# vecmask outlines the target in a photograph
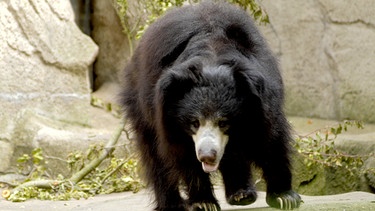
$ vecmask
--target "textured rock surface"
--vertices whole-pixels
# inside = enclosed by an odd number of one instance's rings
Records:
[[[289,1],[276,0],[261,2],[270,16],[271,25],[263,27],[263,31],[270,42],[271,46],[279,56],[284,75],[287,96],[286,103],[286,109],[289,114],[293,115],[340,119],[347,118],[375,122],[375,80],[375,50],[375,8],[370,6],[373,2],[370,0],[351,2],[336,0],[309,0],[303,1],[293,0]]]
[[[88,79],[88,66],[92,64],[98,52],[98,48],[93,41],[79,30],[74,21],[74,17],[69,0],[56,1],[52,0],[1,0],[0,5],[0,131],[0,157],[0,172],[9,172],[14,164],[16,156],[25,153],[29,153],[30,149],[40,146],[39,140],[35,138],[39,131],[47,124],[38,120],[45,119],[57,123],[56,128],[63,129],[67,123],[83,126],[89,124],[90,94]]]
[[[113,5],[114,1],[93,0],[93,4],[92,23],[93,27],[92,36],[93,40],[101,47],[96,61],[94,65],[95,74],[96,74],[95,88],[100,89],[104,83],[108,83],[119,82],[119,72],[125,67],[129,53],[128,40],[124,33],[118,16]]]
[[[101,144],[105,145],[111,138],[115,129],[119,125],[120,120],[114,117],[104,110],[96,108],[90,108],[88,111],[88,120],[85,125],[73,124],[69,122],[63,122],[54,120],[38,114],[31,110],[25,110],[20,113],[19,117],[16,121],[17,126],[12,133],[10,142],[3,141],[0,147],[0,152],[4,152],[4,154],[0,154],[2,159],[0,162],[0,172],[13,173],[18,173],[16,165],[16,159],[24,154],[31,154],[32,150],[36,148],[41,148],[48,163],[46,166],[50,175],[55,177],[60,174],[67,176],[69,172],[68,166],[66,162],[68,153],[79,151],[85,152],[89,146]],[[129,143],[125,144],[125,136],[122,136],[119,141],[114,154],[117,155],[123,155],[126,151],[125,146],[129,146]],[[0,181],[5,181],[10,182],[14,177],[5,178],[0,174]],[[23,173],[28,174],[28,172]]]
[[[117,105],[118,100],[116,93],[118,93],[119,83],[121,80],[121,72],[124,68],[130,56],[130,51],[128,39],[125,35],[119,18],[114,7],[114,1],[92,0],[92,25],[93,27],[91,35],[94,41],[101,47],[97,58],[93,66],[95,74],[94,89],[92,96],[92,104],[98,107],[100,107],[112,112],[118,112],[119,109],[113,107]]]

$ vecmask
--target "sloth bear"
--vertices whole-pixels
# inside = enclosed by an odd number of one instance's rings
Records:
[[[255,165],[262,169],[267,186],[266,202],[272,207],[283,209],[299,208],[301,197],[291,189],[290,150],[290,135],[288,123],[283,112],[283,85],[277,62],[252,20],[245,11],[227,3],[218,3],[206,2],[192,6],[186,6],[170,11],[150,26],[142,38],[130,62],[126,68],[121,95],[121,103],[134,131],[148,184],[153,189],[156,205],[155,210],[221,210],[214,195],[209,173],[219,170],[222,174],[227,202],[232,205],[245,205],[255,202],[257,195],[252,180],[251,165]],[[184,197],[180,195],[181,190],[185,192]]]

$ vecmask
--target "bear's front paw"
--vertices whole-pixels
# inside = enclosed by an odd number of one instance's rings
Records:
[[[245,189],[247,190],[241,189],[239,190],[233,194],[227,197],[227,202],[232,205],[248,205],[256,201],[257,195],[255,190],[251,188]]]
[[[214,203],[207,203],[201,202],[203,203],[196,203],[192,204],[190,209],[188,210],[191,211],[220,211],[221,209],[219,205]]]
[[[284,210],[291,210],[299,207],[302,201],[302,200],[298,193],[297,193],[292,190],[290,190],[279,194],[273,193],[267,193],[266,200],[267,204],[272,207]]]

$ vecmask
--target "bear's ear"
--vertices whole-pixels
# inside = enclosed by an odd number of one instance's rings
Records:
[[[161,58],[160,64],[162,68],[164,68],[168,67],[174,63],[177,59],[185,50],[189,43],[191,38],[195,35],[195,32],[193,32],[189,34],[183,34],[182,37],[177,37],[175,38],[178,45],[174,46],[170,44],[171,45],[165,45],[170,48],[170,52],[169,52]]]
[[[168,107],[176,103],[183,98],[185,94],[191,90],[195,84],[199,84],[201,80],[201,74],[198,69],[197,65],[192,64],[188,65],[182,65],[175,69],[170,69],[165,72],[158,81],[155,89],[156,91],[155,96],[156,94],[155,100],[159,102],[155,102],[156,105],[163,105],[163,108],[159,108],[164,110]]]
[[[234,78],[236,82],[237,89],[240,95],[250,97],[255,97],[261,100],[263,96],[263,94],[265,90],[265,80],[263,76],[258,72],[250,70],[235,69],[233,73]]]
[[[173,72],[168,72],[163,75],[158,81],[156,85],[156,100],[159,100],[158,104],[167,104],[172,100],[179,100],[183,95],[189,88],[191,83],[189,79],[188,79],[182,74],[176,71],[171,71]]]
[[[173,121],[173,119],[171,123],[171,118],[169,118],[170,113],[176,109],[172,109],[185,95],[188,92],[192,89],[195,83],[198,79],[194,73],[196,71],[186,70],[167,70],[161,77],[158,81],[155,88],[155,96],[154,100],[155,112],[155,118],[154,120],[158,131],[159,129],[159,134],[162,134],[160,138],[166,138],[164,132],[165,127],[175,126]]]
[[[237,24],[232,24],[226,28],[225,32],[228,39],[234,41],[239,49],[246,49],[251,51],[251,50],[254,46],[254,44],[249,36],[249,32],[248,32],[241,26]]]

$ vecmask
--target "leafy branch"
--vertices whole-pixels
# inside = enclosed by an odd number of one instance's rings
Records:
[[[335,145],[335,141],[338,135],[348,130],[348,127],[356,127],[362,130],[363,126],[363,123],[359,121],[352,121],[346,120],[341,123],[320,129],[306,135],[297,137],[295,143],[295,147],[299,154],[303,156],[305,165],[309,167],[313,165],[322,165],[328,167],[342,167],[347,169],[352,174],[360,168],[363,164],[365,158],[372,155],[352,155],[341,151],[337,149]]]
[[[125,120],[119,126],[111,138],[107,143],[105,147],[91,146],[85,155],[81,152],[70,153],[67,160],[68,165],[72,172],[71,178],[64,178],[61,174],[55,179],[51,179],[46,172],[43,151],[39,148],[33,150],[31,156],[26,154],[19,158],[20,167],[27,168],[27,163],[31,162],[33,167],[29,174],[28,178],[21,184],[11,190],[4,190],[2,196],[8,200],[13,201],[23,201],[32,198],[36,198],[48,200],[67,200],[71,198],[86,198],[91,195],[121,191],[131,190],[137,192],[142,186],[137,173],[137,163],[134,158],[134,154],[132,154],[125,159],[120,159],[112,157],[112,153],[124,129]],[[111,158],[109,166],[102,171],[97,167],[107,158]],[[126,133],[129,138],[128,132]]]

